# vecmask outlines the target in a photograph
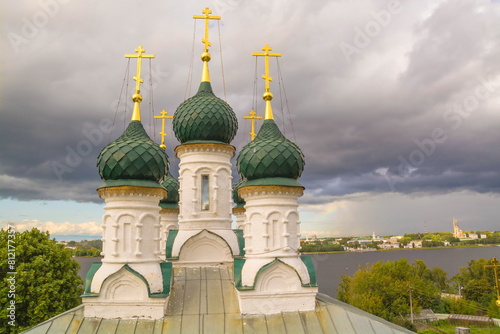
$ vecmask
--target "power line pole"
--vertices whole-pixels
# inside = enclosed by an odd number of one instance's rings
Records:
[[[410,295],[410,312],[411,322],[414,323],[413,307],[412,304],[412,291],[411,282],[409,285],[410,291],[409,289]]]

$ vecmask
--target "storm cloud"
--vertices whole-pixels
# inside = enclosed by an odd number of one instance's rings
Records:
[[[263,68],[251,55],[267,44],[283,54],[278,63],[272,60],[275,120],[288,138],[298,143],[306,157],[306,168],[300,181],[307,189],[301,204],[309,205],[323,204],[359,193],[382,194],[395,193],[416,196],[462,192],[496,195],[500,190],[500,3],[493,1],[443,1],[428,3],[408,1],[261,1],[213,0],[205,4],[223,19],[218,23],[211,23],[212,58],[210,69],[215,93],[233,107],[239,119],[239,132],[233,143],[239,149],[249,141],[249,125],[241,118],[253,109],[262,114]],[[170,1],[140,3],[129,1],[112,2],[47,0],[38,2],[12,2],[3,10],[0,124],[1,143],[0,198],[20,200],[68,200],[82,202],[99,202],[95,190],[101,183],[96,166],[96,158],[102,148],[120,135],[130,117],[135,63],[123,58],[140,45],[157,57],[150,63],[144,62],[143,122],[150,135],[158,141],[160,124],[152,122],[152,114],[165,109],[172,115],[179,104],[195,92],[201,71],[202,23],[196,23],[195,41],[192,16],[203,9],[192,4]],[[172,171],[175,176],[178,163],[172,150],[178,143],[169,128],[167,142]],[[253,92],[257,80],[257,97]]]

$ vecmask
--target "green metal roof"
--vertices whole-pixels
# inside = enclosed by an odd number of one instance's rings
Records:
[[[300,187],[305,188],[295,179],[293,179],[281,177],[272,177],[268,178],[263,178],[252,180],[247,181],[242,183],[239,187],[240,188],[248,186],[257,186],[276,185],[292,187]]]
[[[164,189],[164,187],[158,183],[154,181],[147,180],[125,179],[119,179],[115,180],[106,180],[99,188],[111,187],[126,186],[144,187],[153,188],[159,188]]]
[[[295,179],[299,178],[304,168],[305,163],[303,154],[297,145],[285,138],[273,120],[265,120],[255,139],[246,145],[239,154],[237,160],[237,167],[242,177],[248,180],[277,177]]]
[[[173,244],[174,244],[176,238],[179,231],[179,230],[174,229],[169,231],[166,243],[166,258],[167,260],[174,259],[178,259],[172,257]]]
[[[165,209],[177,209],[177,210],[179,209],[179,205],[176,203],[162,203],[160,202],[159,204],[160,208]]]
[[[164,150],[159,147],[156,143],[149,138],[140,121],[131,121],[124,133],[116,140],[109,144],[99,153],[97,164],[101,178],[106,181],[111,180],[146,180],[160,182],[165,176],[168,170],[168,157]]]
[[[170,204],[170,206],[164,206],[167,208],[178,208],[179,196],[179,181],[176,179],[168,172],[165,179],[162,183],[162,185],[167,191],[167,198],[160,201],[160,206],[163,207],[162,204]],[[174,205],[173,207],[171,206]]]
[[[236,134],[238,126],[238,122],[234,112],[230,106],[224,101],[214,95],[211,86],[210,82],[201,82],[198,92],[192,97],[184,101],[177,109],[174,115],[173,124],[173,129],[177,138],[182,144],[194,141],[200,141],[219,142],[229,144]]]
[[[236,291],[232,278],[232,269],[228,267],[206,267],[202,268],[173,268],[174,281],[170,295],[165,317],[158,320],[136,319],[116,319],[84,318],[83,313],[83,304],[24,332],[30,334],[48,334],[52,333],[83,334],[117,333],[124,334],[203,333],[238,334],[257,333],[261,334],[290,333],[368,334],[396,334],[412,332],[354,307],[322,294],[318,294],[316,310],[304,312],[291,312],[269,315],[241,315]]]

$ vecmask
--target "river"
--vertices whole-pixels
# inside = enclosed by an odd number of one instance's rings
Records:
[[[423,260],[429,268],[440,267],[448,273],[448,278],[452,277],[458,273],[459,267],[467,266],[468,262],[473,259],[477,259],[481,258],[488,259],[495,257],[500,259],[500,246],[491,246],[489,247],[451,248],[429,249],[421,249],[363,252],[355,252],[327,254],[311,254],[316,270],[318,283],[320,292],[336,297],[338,291],[336,291],[342,275],[353,275],[357,270],[359,266],[364,266],[368,263],[373,263],[380,261],[394,260],[405,258],[411,263],[417,260]],[[102,258],[82,257],[75,257],[76,261],[80,263],[81,267],[79,274],[83,280],[92,262],[98,262]]]

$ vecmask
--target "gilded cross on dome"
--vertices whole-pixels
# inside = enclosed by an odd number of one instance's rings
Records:
[[[202,78],[201,81],[204,82],[210,82],[210,78],[209,74],[208,63],[210,61],[211,57],[208,50],[211,45],[209,41],[209,19],[218,20],[222,18],[219,16],[209,16],[213,12],[208,8],[204,8],[206,9],[201,12],[205,15],[193,15],[193,19],[205,19],[205,25],[204,38],[201,40],[204,44],[204,51],[201,56],[201,59],[203,62]]]
[[[132,77],[136,81],[136,85],[135,94],[131,97],[134,103],[134,107],[132,115],[132,120],[140,121],[140,110],[139,103],[142,102],[142,95],[140,95],[140,84],[144,82],[144,81],[141,77],[142,58],[154,58],[156,55],[150,55],[142,54],[146,51],[141,45],[134,51],[138,54],[126,54],[124,58],[137,58],[137,67],[136,76]]]
[[[265,81],[265,93],[263,94],[263,98],[266,102],[265,119],[273,119],[272,109],[271,105],[271,101],[273,97],[272,93],[270,91],[270,82],[272,81],[272,77],[270,76],[269,67],[269,57],[281,57],[281,53],[272,53],[268,52],[273,50],[267,43],[262,49],[263,53],[252,53],[253,56],[263,56],[265,59],[265,73],[262,77]]]
[[[204,8],[206,9],[201,12],[205,15],[193,15],[194,20],[195,19],[204,19],[205,21],[205,28],[204,37],[202,40],[205,46],[204,51],[206,53],[208,53],[208,48],[212,45],[209,41],[209,20],[211,19],[215,20],[219,20],[222,18],[219,16],[211,16],[209,15],[213,12],[208,8]]]
[[[136,74],[137,75],[132,78],[136,81],[136,93],[140,93],[140,83],[142,83],[145,81],[139,76],[141,75],[142,59],[143,58],[153,58],[156,56],[154,55],[149,55],[143,54],[146,50],[141,46],[140,46],[134,51],[138,54],[126,54],[125,57],[128,58],[138,58],[137,65],[137,70]]]
[[[168,119],[173,119],[173,116],[167,116],[168,112],[165,110],[163,110],[160,112],[161,116],[154,116],[155,119],[161,119],[162,125],[162,129],[160,133],[161,137],[161,141],[160,148],[164,149],[165,150],[166,148],[165,141],[164,139],[166,135],[165,130],[165,120]]]
[[[255,116],[256,114],[257,113],[253,110],[252,110],[249,112],[250,116],[243,116],[244,119],[251,119],[251,131],[249,134],[251,135],[251,139],[252,141],[254,140],[256,136],[255,129],[255,120],[257,119],[261,119],[263,118],[259,116]]]
[[[281,57],[281,53],[271,53],[268,51],[272,51],[272,48],[267,44],[261,49],[265,52],[261,53],[252,53],[253,56],[264,56],[265,58],[265,74],[261,77],[265,80],[266,84],[266,92],[270,92],[270,81],[272,81],[272,77],[270,76],[269,69],[269,57]]]

